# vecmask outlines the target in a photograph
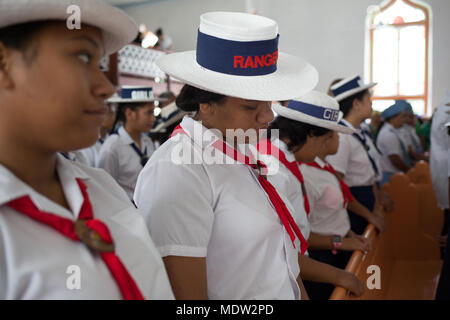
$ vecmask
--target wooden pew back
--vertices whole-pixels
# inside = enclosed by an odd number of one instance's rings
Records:
[[[431,179],[428,164],[421,162],[407,174],[397,174],[392,177],[389,183],[383,186],[383,190],[390,194],[395,204],[393,213],[385,213],[387,231],[378,235],[373,225],[369,225],[364,233],[365,237],[372,239],[373,250],[366,254],[358,251],[354,252],[345,270],[355,273],[366,287],[365,293],[359,299],[365,300],[384,299],[433,299],[441,266],[439,245],[437,239],[443,224],[443,212],[438,208],[431,183]],[[372,265],[380,266],[381,276],[381,289],[368,290],[366,284],[370,274],[367,273],[367,268]],[[330,298],[332,300],[352,299],[343,288],[336,288]]]

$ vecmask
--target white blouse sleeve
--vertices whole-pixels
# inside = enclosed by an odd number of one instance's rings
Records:
[[[139,210],[143,215],[152,238],[162,257],[170,255],[192,257],[206,257],[208,245],[214,221],[212,188],[203,166],[194,164],[188,165],[177,165],[169,161],[156,161],[149,163],[139,175],[134,196],[134,200]]]
[[[393,155],[398,155],[402,157],[402,153],[403,154],[399,138],[396,134],[391,132],[392,131],[388,131],[378,139],[377,143],[379,147],[382,151],[384,155],[388,156]]]

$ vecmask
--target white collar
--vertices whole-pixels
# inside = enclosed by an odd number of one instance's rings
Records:
[[[386,122],[385,125],[387,128],[387,129],[391,129],[396,130],[389,122]]]
[[[57,154],[56,168],[63,190],[65,197],[72,212],[71,216],[77,218],[84,200],[75,178],[79,178],[85,181],[91,179],[88,175],[70,160],[66,159],[61,155]],[[0,164],[0,206],[12,200],[23,196],[28,195],[39,209],[44,211],[48,210],[45,206],[44,196],[40,194],[13,174],[10,170]],[[48,202],[52,200],[46,198]]]
[[[324,168],[326,164],[324,161],[323,161],[318,157],[316,157],[314,161],[322,168]]]
[[[219,140],[224,141],[221,133],[216,129],[209,129],[205,127],[202,123],[192,118],[188,115],[185,115],[180,125],[183,129],[189,136],[194,143],[196,145],[204,149],[209,147]],[[237,149],[242,152],[246,149],[244,145],[238,145]]]
[[[122,142],[127,145],[130,145],[135,142],[128,133],[122,125],[118,130],[118,134]],[[144,134],[141,134],[141,147],[144,147],[143,140]]]
[[[291,152],[288,147],[286,143],[280,139],[277,138],[272,140],[272,144],[279,148],[285,155],[286,156],[286,160],[290,162],[294,162],[296,161],[294,153]]]
[[[352,129],[356,130],[354,126],[349,122],[343,118],[343,119],[340,120],[348,127]]]
[[[190,115],[185,115],[180,125],[187,134],[193,143],[204,150],[212,146],[215,142],[220,141],[224,141],[223,136],[218,129],[209,129],[204,126],[200,121],[194,120]],[[258,154],[256,146],[249,144],[240,144],[236,146],[237,150],[243,154],[251,158],[255,157],[256,154]],[[228,146],[232,147],[229,143]],[[292,159],[295,161],[295,158]]]

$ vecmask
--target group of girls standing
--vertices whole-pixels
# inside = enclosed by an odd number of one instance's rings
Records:
[[[74,162],[58,154],[87,148],[99,141],[99,128],[109,112],[105,102],[113,93],[114,89],[97,66],[102,54],[116,51],[136,37],[137,28],[128,16],[100,0],[80,1],[71,0],[30,2],[7,0],[0,3],[0,120],[0,189],[0,299],[115,299],[287,299],[328,298],[334,286],[343,286],[359,297],[364,291],[363,285],[353,274],[342,270],[353,250],[369,251],[372,244],[361,235],[369,222],[382,231],[385,225],[379,208],[388,205],[388,197],[379,190],[377,160],[371,156],[372,145],[358,129],[360,123],[371,116],[370,85],[363,85],[358,77],[347,78],[333,86],[334,98],[313,90],[319,81],[316,69],[304,60],[278,51],[278,42],[283,41],[275,21],[261,16],[228,12],[212,12],[201,15],[196,50],[170,54],[160,58],[157,63],[164,72],[186,83],[176,101],[179,108],[194,115],[185,116],[168,141],[155,150],[152,141],[144,133],[150,131],[154,121],[152,91],[144,88],[122,88],[120,97],[108,101],[116,104],[122,125],[103,142],[96,163],[107,172]],[[68,30],[64,21],[67,16],[60,3],[81,5],[85,18],[80,30]],[[82,269],[80,289],[68,288],[66,270],[75,265]],[[225,161],[218,163],[205,160],[209,154]],[[255,141],[246,135],[251,131],[259,132]],[[288,101],[287,106],[272,105],[272,101]],[[195,158],[183,157],[184,151]]]

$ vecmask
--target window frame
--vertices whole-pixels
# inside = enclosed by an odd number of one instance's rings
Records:
[[[393,5],[398,1],[402,1],[406,4],[423,11],[426,20],[415,22],[389,24],[387,25],[397,28],[418,25],[425,27],[425,68],[424,95],[400,95],[377,97],[372,97],[373,100],[400,100],[398,99],[407,100],[424,100],[424,116],[429,114],[428,110],[430,103],[429,98],[431,93],[429,91],[429,82],[430,76],[429,72],[430,44],[430,13],[431,9],[424,5],[417,3],[412,0],[390,0],[385,4],[380,6],[378,11],[373,13],[367,13],[370,15],[368,27],[369,29],[369,55],[370,53],[369,62],[369,70],[370,82],[373,82],[374,38],[374,30],[378,28],[374,24],[375,17],[382,13]]]

